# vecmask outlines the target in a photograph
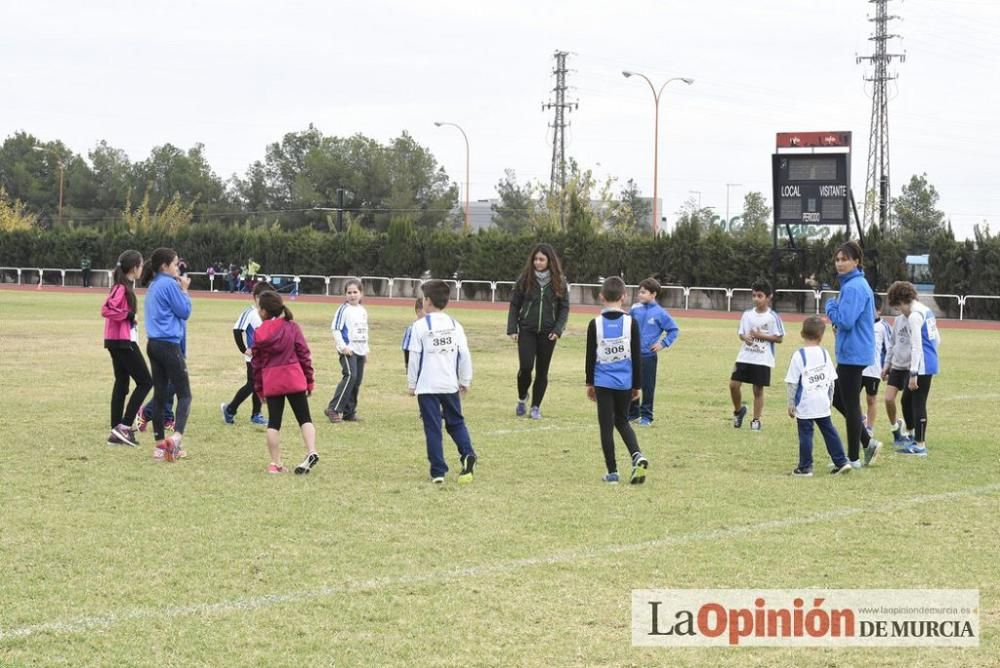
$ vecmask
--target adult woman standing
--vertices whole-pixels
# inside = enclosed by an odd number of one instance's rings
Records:
[[[173,249],[157,248],[143,268],[141,283],[148,286],[144,304],[145,322],[148,340],[147,351],[151,367],[154,392],[152,419],[157,446],[166,461],[172,461],[181,454],[181,442],[190,410],[191,394],[187,368],[181,344],[186,334],[186,322],[193,308],[188,293],[189,276],[179,276],[178,255]],[[174,432],[171,438],[166,439],[163,416],[168,381],[175,389],[178,403],[174,423]]]
[[[540,243],[533,248],[514,288],[510,303],[506,333],[518,344],[519,366],[517,377],[518,400],[515,414],[522,417],[527,412],[528,390],[531,386],[530,418],[541,419],[540,406],[547,388],[549,367],[557,340],[562,336],[569,314],[568,285],[564,277],[560,261],[554,249],[548,244]],[[532,369],[536,372],[532,386]]]
[[[835,329],[835,348],[837,377],[833,405],[846,419],[848,457],[853,467],[860,468],[860,446],[864,445],[864,465],[871,465],[877,457],[881,443],[870,436],[864,427],[860,404],[863,370],[875,361],[874,328],[875,318],[874,295],[865,277],[863,269],[863,251],[857,242],[849,241],[838,246],[834,254],[834,262],[840,284],[839,295],[826,301],[825,311]]]

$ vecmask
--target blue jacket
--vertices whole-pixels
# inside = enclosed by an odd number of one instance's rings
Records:
[[[654,301],[647,304],[637,303],[631,307],[630,314],[635,319],[639,327],[641,344],[641,356],[646,357],[656,356],[656,353],[650,349],[666,334],[663,344],[664,348],[669,347],[677,338],[679,334],[679,328],[668,312]]]
[[[144,319],[148,339],[163,340],[180,344],[186,333],[185,321],[189,318],[192,308],[191,300],[187,294],[181,290],[177,280],[172,276],[161,272],[154,277],[147,290],[144,303]]]
[[[826,314],[836,329],[835,351],[838,364],[869,366],[875,362],[874,341],[874,322],[875,318],[874,295],[861,269],[856,269],[839,276],[840,292],[838,297],[827,300],[825,307]]]

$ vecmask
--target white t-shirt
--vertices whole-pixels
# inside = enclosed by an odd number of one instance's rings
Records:
[[[756,329],[770,336],[783,336],[785,332],[780,318],[776,312],[769,308],[761,314],[754,309],[749,309],[742,314],[738,330],[739,335],[746,336]],[[735,362],[766,366],[771,368],[775,367],[775,343],[755,339],[749,343],[743,342]]]
[[[368,336],[368,324],[367,311],[363,306],[344,303],[338,309],[331,324],[331,329],[338,352],[342,353],[349,348],[353,354],[364,356],[369,353]]]
[[[796,351],[792,356],[784,382],[796,386],[795,405],[796,417],[803,419],[830,417],[834,385],[837,375],[830,355],[820,346],[806,346]]]
[[[262,321],[259,315],[258,309],[254,306],[248,306],[240,315],[235,322],[233,328],[235,330],[241,330],[245,332],[246,345],[247,350],[244,356],[247,363],[252,361],[251,349],[254,343],[254,332],[262,325]]]
[[[876,378],[880,378],[882,373],[883,367],[887,359],[887,353],[892,347],[892,327],[883,319],[879,319],[875,324],[874,330],[875,336],[874,340],[875,344],[875,362],[871,365],[865,368],[862,373],[863,377]]]
[[[448,314],[436,311],[412,323],[409,342],[408,387],[418,394],[452,394],[459,391],[460,386],[469,387],[472,379],[472,368],[471,355],[463,327]]]

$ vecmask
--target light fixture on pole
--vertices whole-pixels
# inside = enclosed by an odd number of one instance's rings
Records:
[[[466,151],[466,168],[465,191],[465,231],[467,232],[471,230],[470,220],[469,185],[469,156],[470,154],[468,138],[465,132],[458,124],[450,122],[433,122],[436,127],[447,126],[452,126],[458,129],[462,134],[465,141]]]
[[[641,73],[626,70],[622,72],[624,77],[638,76],[645,80],[650,87],[654,97],[654,111],[655,115],[654,132],[654,153],[653,202],[653,222],[652,229],[654,238],[658,231],[659,216],[658,201],[658,140],[659,108],[660,96],[666,85],[673,81],[682,81],[686,84],[690,85],[694,83],[694,79],[686,77],[673,77],[666,80],[657,90],[650,79]]]

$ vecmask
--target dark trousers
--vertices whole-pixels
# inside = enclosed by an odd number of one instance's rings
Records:
[[[258,415],[261,411],[261,400],[253,390],[253,373],[251,363],[246,362],[246,384],[240,387],[227,407],[228,412],[232,415],[235,416],[240,405],[246,398],[250,397],[252,402],[252,415]]]
[[[150,372],[137,344],[131,343],[129,348],[108,348],[112,360],[115,380],[111,400],[111,428],[123,423],[131,428],[141,404],[152,388],[152,380]],[[135,387],[126,407],[125,400],[128,395],[130,379],[135,381]]]
[[[655,391],[658,360],[657,354],[651,356],[643,356],[641,362],[641,380],[642,384],[641,393],[641,400],[632,401],[629,410],[629,419],[645,418],[653,422],[653,407]]]
[[[918,383],[918,390],[910,390],[908,386],[904,389],[901,400],[903,416],[906,423],[913,431],[913,438],[915,442],[924,443],[926,438],[927,416],[927,400],[931,385],[932,375],[921,375],[917,377]]]
[[[176,391],[177,403],[174,425],[174,431],[183,434],[190,411],[191,393],[186,363],[179,344],[161,340],[148,340],[147,351],[152,372],[154,396],[152,412],[152,419],[154,430],[154,437],[161,441],[165,436],[163,417],[167,392],[167,383],[172,383]]]
[[[89,288],[91,284],[91,269],[87,268],[81,270],[82,276],[82,284],[84,288]]]
[[[527,398],[529,386],[531,388],[531,406],[540,406],[546,392],[548,381],[548,372],[557,339],[549,340],[550,332],[538,333],[524,332],[519,334],[518,339],[519,368],[517,376],[518,399]],[[532,372],[533,368],[535,372],[535,379],[532,387]]]
[[[848,462],[838,433],[834,426],[830,416],[819,418],[797,419],[797,425],[799,441],[799,469],[813,469],[813,446],[814,424],[819,427],[828,453],[832,461],[838,468]]]
[[[339,359],[342,370],[342,377],[328,406],[328,411],[335,411],[342,414],[345,419],[349,419],[355,416],[357,408],[359,389],[363,380],[366,357],[354,354],[350,355],[339,354]]]
[[[443,441],[441,425],[443,419],[447,432],[456,445],[461,458],[474,453],[470,437],[461,412],[461,404],[459,392],[449,394],[420,394],[417,398],[425,434],[427,455],[430,466],[431,478],[444,476],[448,471],[443,452]]]
[[[305,424],[312,422],[308,404],[308,400],[305,392],[275,396],[266,398],[268,409],[268,429],[273,429],[277,431],[281,429],[285,400],[287,400],[300,427]]]
[[[865,367],[858,365],[838,364],[836,368],[838,377],[835,383],[833,404],[839,413],[844,416],[846,423],[847,445],[847,456],[853,462],[859,459],[861,445],[867,446],[870,441],[870,436],[862,424],[862,412],[860,406],[860,397],[862,389],[862,373]]]
[[[596,387],[596,398],[601,444],[608,473],[617,472],[617,465],[615,456],[614,429],[619,432],[631,456],[640,452],[636,436],[628,420],[628,412],[631,399],[631,390],[618,390]]]

